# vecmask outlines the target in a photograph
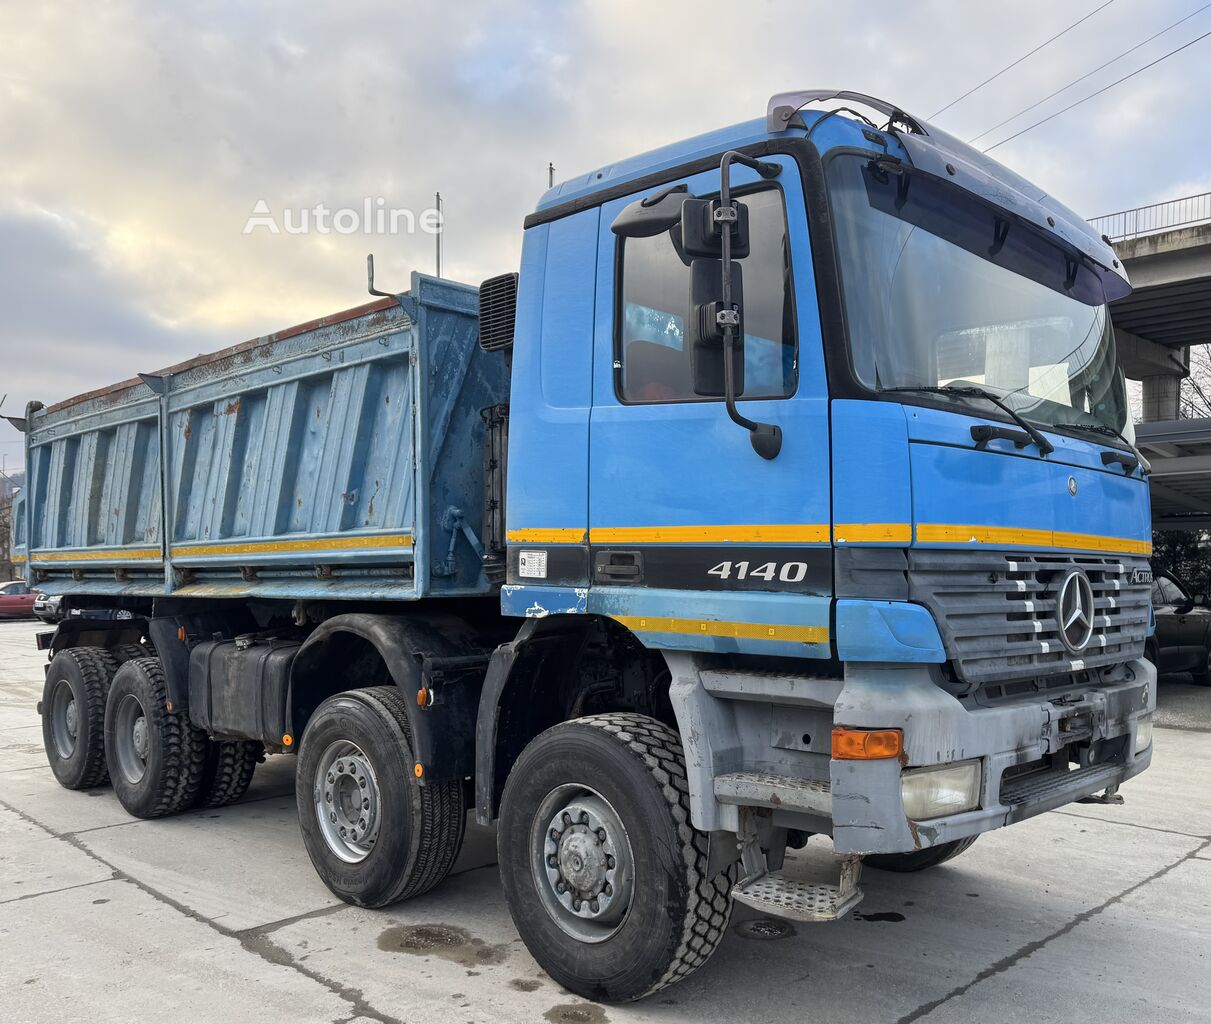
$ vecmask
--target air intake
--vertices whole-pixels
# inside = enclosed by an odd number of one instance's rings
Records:
[[[516,310],[518,279],[518,273],[509,273],[488,279],[481,284],[479,292],[479,339],[482,350],[490,352],[505,351],[513,346]]]

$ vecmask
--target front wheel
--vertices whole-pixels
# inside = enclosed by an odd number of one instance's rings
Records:
[[[582,996],[599,1001],[620,1002],[641,998],[684,978],[707,961],[723,937],[730,914],[734,866],[710,877],[707,868],[707,837],[692,827],[683,752],[678,734],[656,720],[636,714],[614,713],[578,719],[549,728],[527,746],[510,772],[502,800],[498,837],[498,857],[506,900],[514,922],[529,951],[555,981]]]
[[[406,704],[395,686],[382,686],[340,693],[321,704],[308,723],[302,739],[296,776],[296,801],[304,843],[316,871],[330,890],[345,902],[367,907],[379,907],[425,893],[445,878],[458,855],[464,834],[466,809],[461,780],[421,784],[413,774],[414,761]]]
[[[1211,647],[1205,650],[1202,660],[1192,673],[1192,682],[1201,686],[1211,686]]]
[[[977,836],[972,836],[907,853],[869,855],[863,858],[864,864],[881,870],[903,873],[920,871],[935,867],[956,857],[971,847],[976,840]]]

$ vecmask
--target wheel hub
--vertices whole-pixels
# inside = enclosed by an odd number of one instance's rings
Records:
[[[148,732],[146,718],[140,715],[135,721],[132,728],[132,741],[134,750],[140,759],[146,761],[148,753]]]
[[[68,734],[73,740],[78,736],[78,715],[76,703],[73,698],[68,704],[65,713],[65,723]]]
[[[558,790],[545,800],[543,810],[555,805],[541,836],[536,836],[534,851],[542,863],[535,865],[544,902],[549,912],[564,931],[583,941],[602,941],[617,929],[629,908],[633,886],[633,861],[626,831],[614,809],[599,795],[578,788],[564,794]]]
[[[337,741],[329,746],[320,759],[315,790],[315,799],[317,819],[329,848],[339,857],[349,863],[359,862],[368,855],[376,840],[380,825],[380,794],[373,767],[363,751],[354,744],[346,741]]]

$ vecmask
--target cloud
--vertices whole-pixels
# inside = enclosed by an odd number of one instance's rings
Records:
[[[518,265],[522,220],[545,188],[548,160],[562,179],[684,137],[763,115],[768,95],[788,88],[827,85],[873,92],[925,116],[1074,20],[1069,5],[1023,0],[1008,19],[1003,5],[873,0],[860,6],[774,0],[738,6],[712,0],[583,2],[512,5],[470,0],[455,4],[235,2],[149,5],[128,1],[88,6],[48,3],[0,7],[0,265],[6,266],[0,334],[6,409],[33,396],[51,401],[183,354],[238,341],[364,301],[364,254],[375,251],[380,286],[406,288],[408,271],[433,267],[433,239],[425,234],[386,237],[241,234],[253,205],[359,207],[366,196],[420,212],[442,191],[447,215],[445,254],[448,275],[471,283]],[[1208,154],[1201,98],[1211,92],[1211,63],[1204,43],[996,151],[997,156],[1087,216],[1149,202],[1204,179]],[[938,123],[964,137],[976,134],[1190,11],[1190,3],[1166,0],[1146,6],[1115,4],[942,116]],[[1210,11],[1003,130],[1007,134],[1211,27]]]

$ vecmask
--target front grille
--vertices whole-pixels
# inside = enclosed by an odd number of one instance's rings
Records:
[[[911,549],[907,551],[907,599],[930,608],[939,627],[956,678],[976,685],[1083,671],[1143,656],[1150,599],[1148,586],[1128,586],[1132,568],[1148,569],[1147,559],[1139,557],[1010,553]],[[1090,578],[1095,610],[1093,635],[1084,651],[1074,656],[1062,641],[1056,616],[1057,590],[1072,569],[1080,569]]]

